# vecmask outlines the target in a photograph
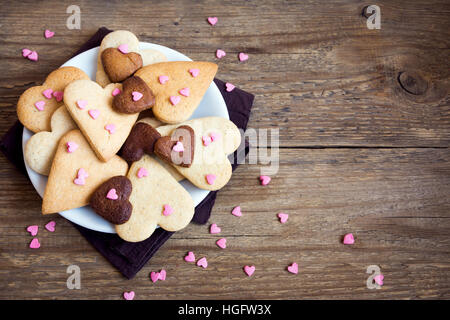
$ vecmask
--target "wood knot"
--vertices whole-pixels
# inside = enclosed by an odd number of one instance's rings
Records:
[[[411,94],[416,95],[424,95],[428,89],[428,82],[419,74],[415,72],[401,72],[398,77],[398,81],[401,87],[406,91]]]

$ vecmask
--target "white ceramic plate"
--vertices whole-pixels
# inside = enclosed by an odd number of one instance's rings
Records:
[[[72,222],[92,230],[109,233],[116,233],[113,225],[95,213],[89,206],[83,207],[60,212],[61,215]],[[212,82],[198,107],[191,118],[197,118],[211,116],[217,116],[229,119],[227,108],[222,96],[214,82]],[[80,54],[64,63],[62,66],[74,66],[80,68],[89,75],[92,80],[95,80],[96,66],[98,47]],[[140,49],[155,49],[164,53],[167,57],[169,61],[193,61],[186,56],[172,49],[156,44],[141,42]],[[47,181],[47,177],[36,173],[25,164],[27,172],[32,183],[39,195],[43,197],[44,192]],[[186,180],[180,182],[186,190],[190,193],[196,205],[200,203],[207,195],[210,191],[199,189]],[[23,132],[23,148],[33,133],[25,128]]]

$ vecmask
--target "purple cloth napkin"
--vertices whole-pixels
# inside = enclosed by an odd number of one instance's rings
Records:
[[[151,237],[143,241],[136,243],[127,242],[123,240],[115,234],[102,233],[95,231],[73,224],[86,239],[113,265],[126,277],[130,279],[134,277],[139,271],[165,242],[169,239],[174,232],[169,232],[159,228],[155,230]],[[238,128],[245,130],[248,122],[254,97],[253,95],[237,88],[230,92],[225,91],[225,83],[220,80],[216,79],[214,80],[222,95],[226,103],[231,121],[235,123]],[[0,142],[0,149],[11,162],[20,170],[26,174],[22,150],[22,138],[23,126],[18,120],[2,138]],[[192,221],[200,224],[204,224],[208,221],[210,214],[215,202],[217,191],[209,193],[207,197],[196,207],[194,216]],[[74,55],[74,56],[95,47],[99,46],[104,36],[113,31],[102,26]],[[237,167],[236,152],[234,155],[233,170]],[[246,148],[244,153],[248,154],[248,148]]]

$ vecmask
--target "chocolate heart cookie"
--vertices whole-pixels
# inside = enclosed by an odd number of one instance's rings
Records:
[[[140,54],[134,52],[124,53],[120,52],[117,48],[107,48],[102,52],[101,56],[102,64],[106,73],[111,81],[115,83],[123,81],[135,73],[139,69],[143,66],[143,62],[142,58]]]
[[[161,136],[156,129],[151,126],[147,124],[142,122],[137,122],[134,126],[131,131],[122,148],[121,153],[122,158],[129,162],[134,162],[140,160],[145,153],[151,155],[154,150],[154,145]]]
[[[154,148],[154,153],[159,157],[167,162],[184,167],[190,167],[192,163],[194,158],[195,140],[195,134],[193,129],[190,126],[184,125],[177,128],[173,131],[171,136],[162,137],[156,141]]]
[[[136,76],[132,76],[123,82],[122,92],[116,95],[113,99],[112,107],[116,111],[120,113],[124,113],[129,114],[138,113],[144,110],[151,108],[155,102],[155,98],[152,91],[142,79]]]
[[[129,219],[132,212],[132,205],[129,201],[129,199],[132,189],[131,181],[125,176],[115,176],[101,184],[92,195],[90,201],[90,205],[95,212],[108,221],[116,225],[126,223]]]

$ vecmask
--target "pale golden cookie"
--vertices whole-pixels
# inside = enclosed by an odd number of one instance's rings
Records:
[[[43,214],[55,213],[87,205],[93,192],[104,182],[113,176],[122,175],[126,175],[128,167],[127,163],[118,156],[115,156],[106,163],[99,160],[80,131],[78,130],[72,130],[63,136],[59,141],[48,179],[43,199],[42,210]],[[72,147],[71,153],[68,149],[68,144]]]
[[[45,81],[42,85],[29,88],[21,95],[17,104],[17,112],[19,120],[25,127],[33,132],[46,131],[51,131],[51,117],[55,110],[64,104],[62,100],[58,102],[56,97],[50,93],[50,98],[46,98],[42,93],[46,90],[51,89],[53,93],[58,92],[62,93],[67,85],[73,81],[81,79],[89,79],[88,75],[83,72],[82,70],[75,67],[62,67],[55,70],[48,75]],[[42,111],[38,109],[35,104],[43,101]]]
[[[64,101],[69,112],[101,161],[107,161],[113,157],[119,150],[131,131],[132,127],[137,120],[138,114],[124,114],[114,111],[112,107],[112,93],[115,88],[121,89],[121,84],[110,84],[104,88],[90,80],[80,80],[72,83],[66,88],[64,96]],[[114,130],[107,130],[112,126]]]
[[[149,49],[139,50],[139,41],[135,35],[129,31],[123,30],[117,30],[106,35],[103,39],[100,46],[97,61],[96,82],[104,87],[111,82],[106,73],[103,67],[101,59],[101,55],[104,50],[108,48],[116,48],[123,44],[127,44],[128,46],[129,52],[134,52],[140,54],[143,61],[144,66],[155,63],[167,61],[166,56],[162,53],[156,50]]]
[[[166,62],[153,64],[140,69],[134,74],[144,80],[151,89],[156,98],[155,104],[152,109],[155,117],[162,122],[174,124],[179,123],[188,119],[196,109],[214,78],[218,68],[216,64],[208,62],[199,62],[177,61],[175,62]],[[159,76],[167,76],[168,80],[161,84],[159,80]],[[183,95],[180,91],[187,88],[188,96]],[[194,70],[198,70],[198,74],[193,76]]]
[[[43,175],[48,175],[50,171],[51,166],[56,150],[58,142],[63,135],[71,130],[78,128],[72,119],[65,106],[63,105],[54,112],[51,119],[51,132],[43,131],[34,134],[27,142],[25,147],[24,158],[28,166],[36,172]]]
[[[239,130],[232,121],[223,118],[217,117],[207,117],[190,120],[176,125],[169,125],[157,127],[157,131],[163,136],[170,136],[175,129],[181,126],[186,125],[192,128],[195,134],[195,143],[194,156],[192,164],[189,168],[173,165],[178,172],[199,188],[209,190],[217,190],[221,188],[228,182],[231,177],[232,171],[231,164],[227,156],[237,150],[241,142],[241,135]],[[203,140],[203,136],[207,139],[213,136],[217,138],[206,146]],[[208,175],[212,175],[210,177],[208,182]]]
[[[133,206],[133,210],[130,219],[126,222],[120,225],[115,226],[117,234],[123,239],[130,242],[135,242],[142,241],[151,236],[157,225],[168,231],[177,231],[187,226],[193,217],[195,209],[194,203],[189,193],[152,157],[145,155],[138,161],[133,163],[129,171],[127,176],[132,183],[132,190],[129,200]],[[142,167],[148,172],[147,176],[138,177],[138,172]]]

